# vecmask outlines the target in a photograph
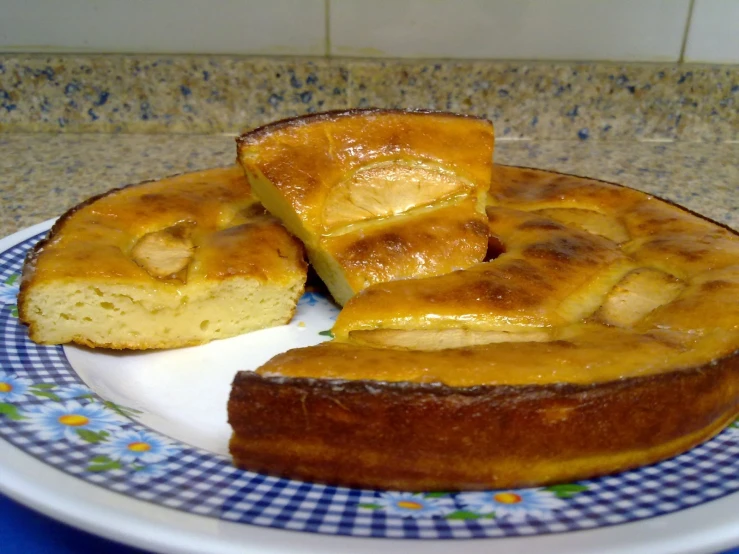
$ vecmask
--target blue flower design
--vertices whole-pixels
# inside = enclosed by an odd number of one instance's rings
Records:
[[[136,482],[145,482],[151,479],[163,476],[167,474],[168,468],[166,464],[151,464],[153,465],[140,466],[132,475],[132,480]]]
[[[29,388],[32,383],[30,380],[5,372],[0,371],[0,402],[5,403],[10,403],[19,401],[29,392]]]
[[[404,517],[417,518],[426,517],[441,516],[453,511],[454,506],[446,503],[441,499],[427,498],[422,494],[417,493],[399,492],[385,492],[376,500],[376,504],[382,507],[389,514]]]
[[[100,445],[99,450],[112,459],[125,463],[139,462],[145,465],[162,461],[178,453],[180,449],[167,439],[145,430],[126,430],[115,435],[108,442]]]
[[[16,284],[10,284],[6,283],[4,284],[0,284],[0,304],[16,304],[19,291],[19,286]]]
[[[92,432],[111,431],[117,429],[124,420],[106,408],[96,404],[90,404],[84,405],[73,399],[62,403],[49,403],[28,407],[23,414],[28,418],[25,423],[44,440],[54,441],[64,439],[76,442],[83,442],[78,433],[82,430]]]
[[[456,499],[468,510],[483,514],[489,514],[494,513],[496,517],[507,517],[513,520],[521,520],[531,516],[541,519],[550,519],[553,511],[566,506],[566,502],[556,496],[553,492],[542,489],[519,489],[515,490],[499,490],[480,492],[459,493]]]
[[[63,399],[75,399],[90,396],[94,393],[87,387],[81,384],[74,384],[54,391],[57,396]]]

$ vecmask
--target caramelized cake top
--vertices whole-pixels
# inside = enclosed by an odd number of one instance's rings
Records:
[[[25,282],[82,279],[104,280],[114,277],[120,280],[149,282],[155,287],[181,287],[185,284],[208,280],[220,280],[236,275],[281,281],[289,272],[304,271],[301,248],[276,220],[266,214],[252,193],[240,167],[233,167],[189,173],[122,188],[91,199],[63,215],[26,265]]]
[[[736,233],[661,200],[619,185],[532,169],[495,166],[486,211],[495,258],[446,275],[372,285],[348,302],[334,326],[335,342],[281,354],[258,370],[261,374],[338,379],[444,384],[457,387],[565,383],[587,384],[700,366],[739,350],[739,238]]]
[[[351,110],[292,119],[265,126],[238,138],[239,159],[261,203],[306,245],[312,263],[341,305],[357,292],[377,282],[442,274],[471,266],[484,258],[487,246],[484,207],[491,174],[493,147],[493,128],[490,122],[476,118],[445,113],[384,110]]]

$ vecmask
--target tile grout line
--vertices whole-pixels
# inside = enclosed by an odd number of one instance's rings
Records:
[[[695,0],[690,0],[689,3],[688,10],[684,32],[678,62],[680,64],[686,63],[684,59],[689,34],[692,21],[693,11],[694,13]],[[330,0],[326,0],[327,2]]]
[[[331,43],[330,20],[330,0],[324,0],[324,16],[325,34],[325,38],[324,49],[325,47],[324,57],[331,58]]]

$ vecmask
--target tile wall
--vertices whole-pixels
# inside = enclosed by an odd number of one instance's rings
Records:
[[[675,62],[739,64],[739,0],[125,0],[3,0],[0,6],[0,52],[194,53],[217,54],[334,56],[373,58],[435,58]]]

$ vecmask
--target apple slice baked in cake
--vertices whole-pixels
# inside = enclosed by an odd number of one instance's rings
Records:
[[[621,186],[551,172],[495,166],[488,201],[488,226],[498,257],[446,275],[374,284],[348,301],[334,326],[335,341],[280,354],[254,372],[239,372],[233,383],[228,416],[234,431],[230,446],[237,467],[334,484],[412,490],[450,490],[520,487],[592,477],[652,463],[687,450],[719,432],[739,414],[739,238],[736,233],[661,200]]]
[[[19,299],[19,318],[29,326],[30,339],[43,344],[79,343],[88,346],[121,349],[171,348],[197,344],[289,322],[304,287],[307,269],[301,245],[273,217],[269,217],[253,195],[239,167],[189,173],[118,189],[89,200],[64,214],[46,237],[30,253],[24,266]]]
[[[484,210],[486,193],[490,183],[493,149],[493,128],[490,122],[477,118],[444,113],[383,110],[352,110],[301,117],[271,124],[241,136],[238,140],[238,158],[262,204],[305,244],[309,259],[337,302],[343,304],[356,293],[374,283],[443,274],[470,266],[484,259],[488,244]]]

